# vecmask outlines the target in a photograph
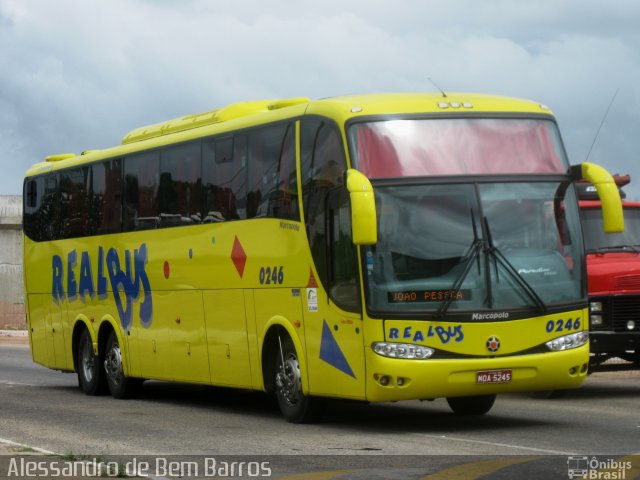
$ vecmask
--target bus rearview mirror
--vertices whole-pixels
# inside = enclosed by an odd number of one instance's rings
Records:
[[[349,168],[346,172],[346,185],[350,196],[351,206],[352,234],[354,245],[372,245],[377,243],[377,223],[374,192],[371,184],[368,178],[359,171]]]
[[[587,162],[572,167],[572,173],[575,180],[585,179],[594,185],[600,200],[602,210],[604,230],[607,233],[618,233],[624,231],[624,221],[621,200],[618,188],[613,178],[609,172],[598,165]]]

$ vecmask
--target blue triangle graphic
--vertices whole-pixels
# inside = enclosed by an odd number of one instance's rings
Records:
[[[354,378],[356,378],[349,364],[334,337],[327,322],[324,321],[323,325],[321,345],[320,348],[320,359],[331,365]]]

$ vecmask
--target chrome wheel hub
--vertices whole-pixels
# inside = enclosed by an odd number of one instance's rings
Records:
[[[84,378],[89,382],[93,380],[96,363],[95,358],[90,340],[88,339],[85,343],[82,348],[81,363],[81,367],[83,371]]]
[[[278,370],[276,374],[276,383],[279,395],[291,405],[295,405],[299,401],[302,394],[300,370],[299,363],[295,355],[290,355],[278,366]]]
[[[106,373],[109,378],[113,383],[117,384],[121,382],[123,378],[122,360],[121,353],[118,343],[114,343],[109,350],[106,355],[104,364]]]

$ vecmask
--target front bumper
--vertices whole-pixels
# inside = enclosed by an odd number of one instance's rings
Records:
[[[448,397],[576,388],[581,386],[587,374],[589,358],[589,348],[587,344],[570,350],[515,356],[445,360],[407,360],[382,357],[367,348],[367,385],[366,390],[367,400],[373,402]],[[511,370],[511,381],[503,383],[476,384],[477,371]]]

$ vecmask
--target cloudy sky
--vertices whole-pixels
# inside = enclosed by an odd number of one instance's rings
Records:
[[[640,2],[633,0],[325,0],[311,2],[307,0],[0,0],[0,194],[20,194],[25,169],[50,154],[104,148],[119,143],[125,134],[136,127],[245,100],[302,96],[316,98],[345,94],[390,91],[433,91],[429,77],[444,90],[482,92],[527,98],[549,105],[556,114],[572,164],[588,158],[613,172],[629,173],[637,183],[630,196],[640,200]]]

